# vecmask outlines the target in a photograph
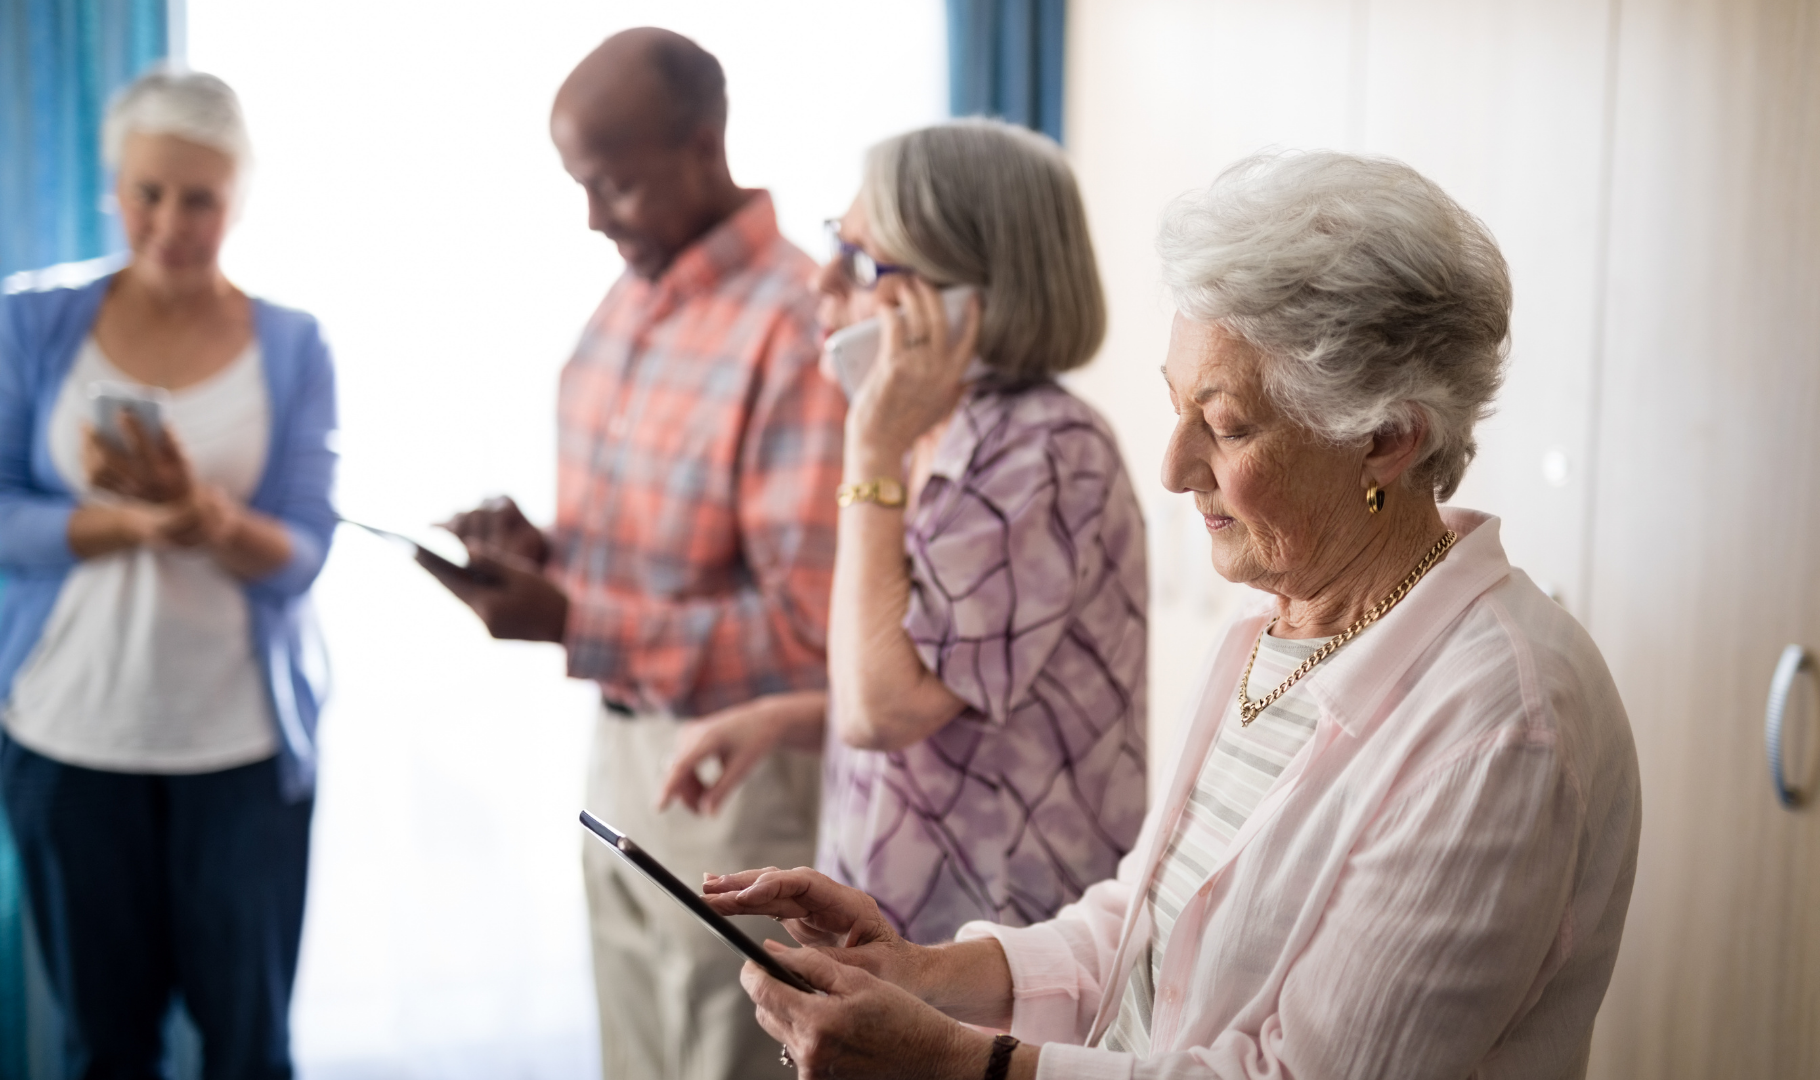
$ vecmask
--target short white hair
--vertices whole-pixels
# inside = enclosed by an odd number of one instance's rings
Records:
[[[1189,318],[1222,325],[1263,354],[1265,391],[1283,412],[1329,441],[1351,444],[1383,431],[1408,431],[1420,422],[1427,432],[1407,481],[1445,500],[1456,491],[1476,450],[1473,427],[1488,414],[1503,380],[1512,293],[1505,261],[1486,227],[1413,168],[1394,160],[1320,151],[1261,153],[1229,166],[1208,188],[1179,196],[1167,209],[1157,242],[1164,278],[1179,311]]]
[[[156,68],[136,80],[111,98],[102,129],[102,157],[109,168],[118,168],[128,134],[171,135],[223,152],[234,161],[237,171],[244,173],[251,164],[252,150],[239,100],[233,90],[221,79],[205,73]]]

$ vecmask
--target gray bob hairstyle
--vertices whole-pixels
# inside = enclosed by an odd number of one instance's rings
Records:
[[[1506,264],[1487,228],[1430,181],[1398,161],[1325,151],[1257,154],[1226,168],[1209,188],[1179,196],[1166,211],[1157,244],[1166,284],[1183,316],[1222,325],[1262,353],[1264,391],[1293,419],[1333,442],[1352,443],[1382,431],[1426,430],[1408,485],[1429,487],[1443,501],[1456,491],[1476,450],[1473,429],[1487,415],[1501,384],[1508,345],[1511,290]]]
[[[937,286],[976,285],[983,296],[978,356],[1007,384],[1027,384],[1085,364],[1099,348],[1106,330],[1105,302],[1082,203],[1072,171],[1055,143],[1039,134],[1001,122],[975,118],[946,123],[906,133],[877,144],[867,153],[861,192],[874,235],[887,258],[904,263]]]
[[[111,168],[118,168],[128,134],[171,135],[220,151],[231,158],[242,173],[251,165],[251,146],[238,97],[222,79],[203,73],[157,68],[145,74],[116,94],[109,103],[102,130],[103,161]]]

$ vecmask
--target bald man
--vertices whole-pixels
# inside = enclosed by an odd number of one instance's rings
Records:
[[[445,584],[476,611],[494,637],[563,643],[571,676],[596,681],[603,692],[587,795],[589,807],[654,853],[684,880],[744,867],[811,863],[819,777],[816,758],[784,749],[764,761],[716,816],[655,807],[680,723],[769,693],[823,688],[844,398],[815,371],[819,346],[807,257],[780,236],[769,195],[735,186],[725,156],[726,95],[719,62],[688,39],[652,28],[611,37],[577,67],[557,94],[550,129],[566,169],[588,194],[589,226],[614,241],[627,266],[596,312],[563,376],[559,402],[558,517],[548,533],[533,526],[509,500],[496,500],[451,522],[489,585],[439,572]],[[584,847],[605,1076],[713,1078],[778,1075],[778,1044],[763,1034],[738,983],[739,958],[597,843]],[[787,940],[774,924],[761,919],[749,931]]]

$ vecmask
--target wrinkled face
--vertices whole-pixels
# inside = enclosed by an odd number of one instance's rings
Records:
[[[710,214],[710,177],[715,158],[703,139],[669,140],[649,133],[606,142],[587,136],[577,118],[560,106],[552,115],[551,132],[566,171],[588,193],[589,227],[613,241],[626,264],[638,275],[653,280],[699,235]]]
[[[115,189],[125,236],[134,256],[135,272],[145,275],[149,280],[178,288],[214,282],[218,254],[229,227],[237,172],[232,158],[222,152],[176,136],[132,133],[125,139]]]
[[[876,316],[881,302],[879,290],[862,288],[849,279],[843,268],[844,261],[831,251],[828,260],[821,266],[812,282],[819,295],[818,316],[824,335]],[[894,263],[878,246],[872,235],[869,216],[861,199],[857,196],[840,220],[840,236],[843,241],[857,245],[879,263]]]
[[[1172,493],[1191,493],[1212,540],[1212,560],[1220,576],[1282,595],[1302,597],[1318,594],[1336,568],[1322,564],[1322,553],[1351,549],[1346,540],[1363,528],[1362,477],[1366,447],[1336,446],[1318,437],[1280,412],[1263,391],[1260,356],[1251,345],[1217,326],[1176,315],[1163,371],[1176,419],[1164,459],[1163,482]]]

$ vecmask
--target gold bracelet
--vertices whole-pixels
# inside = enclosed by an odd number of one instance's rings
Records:
[[[907,498],[904,484],[893,478],[881,477],[855,484],[841,484],[836,493],[837,505],[842,508],[861,502],[869,502],[885,508],[898,509],[906,506]]]

